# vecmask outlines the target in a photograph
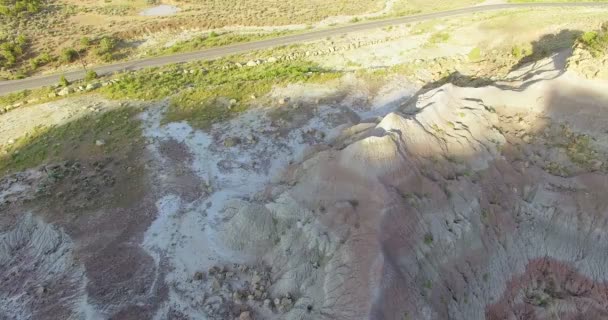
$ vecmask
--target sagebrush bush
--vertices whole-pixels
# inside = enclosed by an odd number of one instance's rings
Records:
[[[61,59],[63,62],[70,63],[76,60],[78,53],[75,49],[69,48],[65,48],[67,49],[62,50],[61,55]]]
[[[13,17],[20,17],[26,14],[31,14],[39,12],[42,8],[42,4],[40,0],[0,0],[0,16]]]
[[[85,81],[91,81],[97,78],[98,76],[98,74],[93,70],[88,70],[85,76]]]
[[[595,57],[603,56],[608,50],[608,27],[603,27],[607,24],[605,24],[600,31],[592,31],[586,32],[580,36],[579,41],[583,46],[587,50]]]
[[[62,75],[59,80],[59,85],[65,87],[69,86],[70,84],[70,83],[64,75]]]

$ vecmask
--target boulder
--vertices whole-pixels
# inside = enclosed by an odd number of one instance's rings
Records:
[[[57,95],[62,96],[66,96],[74,92],[74,90],[72,88],[66,87],[57,92]]]
[[[244,311],[246,312],[242,312],[239,316],[238,320],[252,320],[251,313],[248,311]]]
[[[89,85],[88,83],[85,89],[87,91],[95,90],[96,89],[102,86],[101,85],[100,83],[90,83]]]

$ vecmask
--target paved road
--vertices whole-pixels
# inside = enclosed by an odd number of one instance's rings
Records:
[[[579,7],[608,6],[608,3],[596,3],[539,3],[505,4],[477,6],[447,11],[368,22],[292,35],[264,40],[219,47],[194,52],[177,54],[168,56],[156,57],[95,67],[93,69],[100,75],[110,74],[116,72],[140,69],[150,67],[156,67],[169,64],[180,63],[198,60],[209,60],[250,51],[297,43],[339,35],[350,32],[379,28],[391,25],[415,22],[434,19],[494,10],[528,7]],[[56,84],[61,74],[37,76],[19,80],[5,81],[0,81],[0,95],[27,89],[32,89]],[[65,73],[66,78],[71,81],[78,80],[84,78],[84,73],[81,69]]]

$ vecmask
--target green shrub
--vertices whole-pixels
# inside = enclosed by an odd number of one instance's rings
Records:
[[[41,66],[45,65],[51,61],[52,59],[50,55],[48,53],[44,52],[36,57],[36,58],[30,60],[30,67],[34,70],[35,70]]]
[[[6,38],[0,39],[0,67],[12,67],[17,63],[20,58],[22,58],[27,48],[28,40],[24,35],[20,35],[16,38]]]
[[[85,76],[85,81],[91,81],[97,78],[98,76],[98,74],[93,70],[88,70]]]
[[[65,87],[69,86],[70,84],[70,83],[66,78],[64,75],[62,75],[59,80],[59,85]]]
[[[594,31],[586,32],[579,37],[579,43],[581,43],[585,49],[589,51],[594,57],[598,57],[604,55],[608,50],[608,30],[603,30],[606,28],[602,28],[602,30],[598,31]]]
[[[82,37],[80,41],[80,43],[83,47],[87,48],[90,44],[91,43],[89,38],[87,37]]]
[[[21,17],[28,14],[32,14],[36,13],[40,11],[42,7],[42,0],[0,0],[0,15],[10,17]]]
[[[518,59],[525,55],[525,50],[521,47],[518,45],[517,45],[512,48],[512,55],[516,58]]]
[[[61,59],[63,62],[70,63],[76,60],[78,53],[75,49],[69,48],[65,48],[67,49],[63,49],[61,53]]]
[[[100,41],[97,50],[97,54],[100,56],[110,53],[114,50],[116,45],[116,41],[112,38],[108,37],[103,37]]]
[[[479,61],[481,58],[481,49],[478,47],[476,47],[472,49],[468,55],[469,60],[472,61]]]

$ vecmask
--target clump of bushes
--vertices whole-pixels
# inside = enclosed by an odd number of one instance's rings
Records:
[[[523,57],[527,55],[527,53],[526,49],[519,45],[515,45],[514,47],[513,45],[511,52],[514,57],[518,59]]]
[[[12,67],[25,55],[28,43],[28,39],[22,35],[20,35],[15,38],[8,38],[0,39],[0,67],[4,67],[8,68]]]
[[[78,53],[75,49],[71,48],[65,48],[67,49],[63,49],[61,53],[61,60],[66,63],[70,63],[76,60],[78,56]]]
[[[98,78],[98,74],[94,71],[92,70],[88,70],[85,76],[85,81],[90,82],[88,81],[96,80],[94,79]]]
[[[29,61],[31,69],[35,70],[41,66],[45,65],[52,61],[53,59],[48,52],[44,52],[40,54],[35,58],[34,58]]]
[[[64,75],[62,75],[59,80],[59,85],[63,87],[66,87],[70,85],[70,83]]]
[[[23,17],[24,15],[37,13],[41,10],[42,6],[41,0],[0,0],[0,16],[11,17]]]
[[[608,23],[604,23],[602,27],[599,31],[592,31],[586,32],[579,37],[579,43],[581,43],[585,49],[589,51],[594,57],[598,57],[603,55],[608,52]]]
[[[79,41],[80,46],[76,46],[80,49],[67,48],[62,51],[61,56],[61,61],[65,63],[71,63],[91,52],[103,61],[108,63],[114,59],[114,55],[117,45],[117,40],[114,38],[105,36],[95,41],[87,37],[82,37]]]
[[[102,60],[107,62],[113,60],[113,54],[112,54],[116,47],[116,41],[114,38],[108,37],[103,37],[99,42],[99,43],[96,49],[96,55],[102,59]]]

